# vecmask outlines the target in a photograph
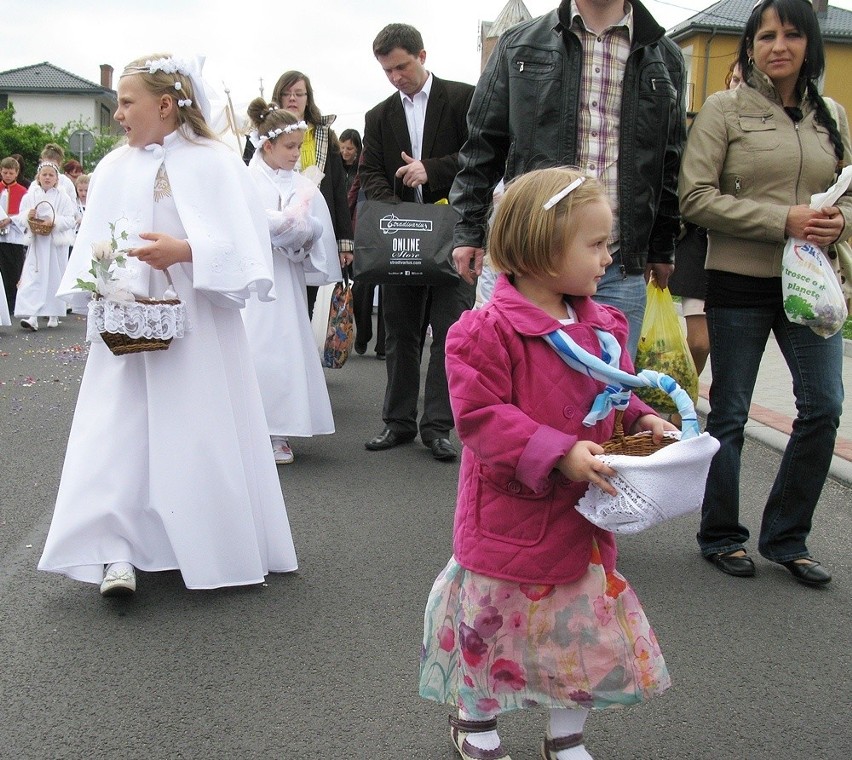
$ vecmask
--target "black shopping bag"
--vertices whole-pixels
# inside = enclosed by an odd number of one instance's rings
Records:
[[[354,277],[363,282],[386,284],[429,285],[453,284],[459,280],[452,261],[453,229],[459,217],[449,205],[368,200],[360,207],[355,235],[355,254],[353,263]]]

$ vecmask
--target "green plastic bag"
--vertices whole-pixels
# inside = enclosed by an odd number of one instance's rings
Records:
[[[669,290],[659,288],[652,279],[647,285],[647,300],[635,364],[636,371],[648,369],[664,373],[673,378],[686,392],[695,404],[698,397],[698,374],[685,337],[676,308]],[[643,388],[633,391],[659,413],[671,414],[677,412],[677,408],[669,395],[657,388]]]

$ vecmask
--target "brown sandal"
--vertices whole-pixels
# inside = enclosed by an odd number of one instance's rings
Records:
[[[468,734],[475,733],[483,733],[497,729],[497,718],[484,721],[476,721],[466,720],[450,715],[449,719],[451,740],[454,746],[464,760],[512,760],[501,744],[494,750],[484,750],[474,746],[467,741]]]
[[[541,757],[545,760],[557,760],[556,755],[559,751],[574,748],[583,745],[583,734],[579,733],[566,736],[551,738],[546,736],[541,746]]]

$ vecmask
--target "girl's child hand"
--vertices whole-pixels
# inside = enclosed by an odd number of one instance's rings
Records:
[[[647,414],[638,418],[633,427],[632,432],[634,434],[641,432],[648,431],[652,432],[652,438],[656,444],[662,440],[664,432],[677,432],[678,428],[671,423],[654,414]]]
[[[134,257],[150,265],[154,269],[163,270],[175,263],[192,261],[192,251],[188,240],[183,240],[161,233],[142,233],[138,236],[144,240],[153,241],[152,245],[139,247],[128,251],[128,255]]]
[[[556,468],[568,479],[579,482],[586,481],[597,486],[607,493],[614,496],[617,494],[616,490],[604,476],[616,476],[616,471],[594,456],[605,453],[603,447],[592,441],[580,440],[570,450],[557,464]]]

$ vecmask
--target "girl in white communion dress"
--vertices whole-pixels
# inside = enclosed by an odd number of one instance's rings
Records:
[[[187,588],[198,589],[261,583],[269,572],[290,572],[298,566],[279,481],[269,447],[262,403],[239,311],[252,296],[265,301],[274,298],[268,233],[260,201],[240,159],[215,138],[204,120],[208,104],[200,74],[202,60],[154,56],[129,63],[119,79],[116,119],[125,130],[128,144],[108,155],[93,173],[86,211],[60,292],[78,301],[87,293],[78,286],[91,265],[93,247],[115,238],[119,228],[128,234],[126,279],[135,295],[160,297],[167,286],[164,269],[186,309],[187,329],[167,350],[114,356],[95,332],[78,398],[53,519],[39,568],[100,585],[102,595],[130,594],[136,589],[135,568],[145,571],[180,570]]]
[[[329,211],[322,195],[314,183],[294,170],[298,160],[307,125],[290,112],[257,98],[249,106],[248,113],[255,127],[251,136],[256,151],[249,165],[249,172],[261,197],[271,236],[274,282],[277,298],[272,304],[252,303],[243,311],[250,347],[255,364],[276,464],[291,464],[295,458],[288,437],[307,437],[335,432],[332,411],[317,347],[313,335],[307,305],[306,279],[333,283],[341,278],[337,244]]]

